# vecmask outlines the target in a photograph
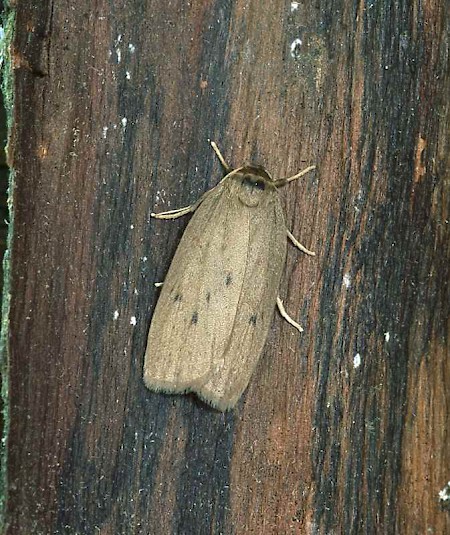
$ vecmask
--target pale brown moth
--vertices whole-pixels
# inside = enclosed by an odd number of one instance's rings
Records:
[[[315,255],[299,243],[287,229],[278,189],[315,168],[311,166],[290,178],[274,180],[263,167],[251,165],[232,170],[226,163],[215,143],[211,143],[226,173],[221,182],[192,205],[179,209],[151,215],[159,219],[173,219],[195,211],[183,235],[163,284],[150,327],[144,365],[144,382],[149,389],[169,393],[194,392],[207,403],[222,411],[233,408],[247,386],[261,354],[270,326],[276,303],[282,316],[298,330],[303,330],[286,312],[277,292],[285,262],[287,237],[306,254]]]

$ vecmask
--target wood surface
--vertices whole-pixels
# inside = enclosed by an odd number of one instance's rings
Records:
[[[449,127],[448,12],[444,0],[317,1],[109,0],[14,1],[15,24],[7,73],[14,101],[8,155],[14,178],[9,281],[4,295],[10,296],[9,323],[3,333],[6,350],[6,472],[3,518],[5,535],[56,534],[259,534],[450,533],[450,512],[438,495],[450,479],[449,241]],[[152,284],[163,279],[188,217],[170,222],[152,220],[149,213],[188,205],[223,177],[207,139],[215,139],[230,164],[261,163],[278,178],[315,163],[317,171],[284,188],[287,222],[294,235],[318,254],[311,259],[290,246],[280,294],[288,310],[306,329],[301,336],[276,314],[261,362],[236,410],[222,415],[190,396],[168,396],[147,391],[141,377],[148,328],[158,293]]]

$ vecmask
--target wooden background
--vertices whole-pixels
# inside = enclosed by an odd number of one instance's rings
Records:
[[[449,119],[448,22],[445,0],[403,0],[294,2],[275,0],[146,0],[17,1],[9,77],[15,102],[9,151],[14,177],[9,326],[6,336],[7,464],[4,510],[5,534],[229,534],[450,533],[450,513],[438,496],[450,478],[449,417]],[[318,253],[313,260],[290,247],[281,293],[291,314],[306,327],[301,337],[276,314],[262,360],[237,409],[224,415],[207,408],[193,397],[157,395],[145,389],[141,376],[146,338],[157,295],[153,282],[162,280],[188,218],[170,222],[151,220],[150,212],[185,206],[218,182],[223,175],[207,140],[216,140],[230,164],[262,163],[278,178],[315,163],[318,170],[284,189],[287,222],[296,237]]]

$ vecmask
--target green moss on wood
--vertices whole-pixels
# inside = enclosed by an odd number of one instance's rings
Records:
[[[12,194],[14,186],[14,170],[10,168],[9,177],[8,199],[9,219],[9,225],[7,239],[7,248],[3,260],[3,274],[4,280],[3,284],[2,317],[0,340],[0,355],[2,386],[3,418],[3,434],[0,446],[1,467],[0,478],[0,529],[3,533],[7,486],[7,444],[9,428],[9,365],[8,344],[10,297],[10,250],[13,226],[13,217]],[[2,86],[3,100],[6,111],[8,132],[8,139],[12,124],[14,103],[13,92],[13,70],[10,52],[15,25],[15,12],[11,7],[8,1],[5,5],[1,18],[4,34],[0,44],[0,53],[3,61],[2,70]]]

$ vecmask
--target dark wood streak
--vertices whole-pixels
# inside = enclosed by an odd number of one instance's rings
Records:
[[[13,46],[15,106],[8,154],[15,176],[10,272],[9,363],[7,467],[5,535],[88,533],[400,533],[450,533],[450,515],[439,507],[438,494],[448,480],[448,450],[450,362],[448,347],[449,281],[447,96],[450,88],[446,60],[447,43],[444,0],[364,3],[335,2],[303,3],[292,13],[288,2],[227,1],[223,2],[103,2],[100,12],[82,0],[74,11],[59,3],[18,1]],[[275,316],[264,354],[246,393],[234,412],[218,413],[189,395],[171,396],[149,392],[142,383],[142,363],[149,323],[158,293],[151,285],[163,279],[188,217],[167,222],[150,219],[148,213],[187,205],[220,180],[222,172],[206,140],[214,137],[232,166],[261,163],[278,179],[313,163],[319,169],[279,191],[286,200],[286,221],[295,236],[318,254],[312,259],[290,247],[280,292],[288,309],[306,329],[300,336]],[[302,42],[291,55],[291,44],[300,36]]]

